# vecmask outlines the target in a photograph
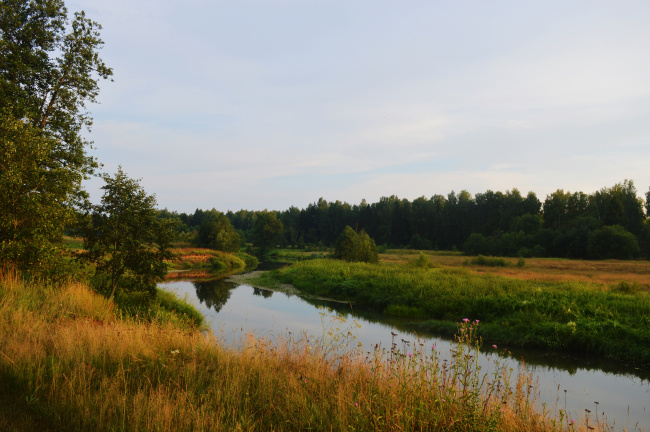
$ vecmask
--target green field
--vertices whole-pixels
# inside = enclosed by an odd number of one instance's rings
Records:
[[[570,280],[554,281],[508,277],[487,273],[479,273],[470,268],[440,266],[432,268],[420,268],[408,263],[392,263],[384,262],[377,264],[349,263],[333,260],[314,260],[296,263],[291,266],[273,272],[268,276],[283,283],[289,283],[305,293],[354,302],[358,306],[383,312],[387,314],[414,318],[414,324],[420,328],[445,334],[452,334],[456,329],[456,322],[464,318],[481,321],[480,335],[488,342],[514,346],[580,351],[634,362],[643,367],[650,367],[650,294],[647,287],[635,282],[621,282],[609,284]],[[520,270],[512,266],[512,271],[530,272],[523,267]]]

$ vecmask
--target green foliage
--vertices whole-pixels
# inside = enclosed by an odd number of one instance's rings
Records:
[[[271,272],[271,276],[283,283],[290,283],[305,293],[354,302],[357,307],[402,314],[421,310],[428,321],[419,324],[423,329],[435,330],[454,329],[453,323],[464,317],[472,317],[481,321],[481,335],[485,340],[516,346],[523,346],[588,352],[650,365],[650,329],[647,318],[650,314],[650,293],[646,288],[627,284],[607,285],[572,282],[543,282],[472,273],[465,269],[437,268],[424,270],[409,265],[352,263],[333,260],[315,260],[296,263],[289,267]]]
[[[418,319],[426,318],[426,314],[421,308],[402,305],[390,305],[382,312],[386,315],[400,317]]]
[[[17,268],[24,274],[60,279],[66,277],[60,235],[72,219],[71,202],[85,196],[81,189],[81,181],[98,166],[85,152],[90,143],[82,136],[82,128],[91,126],[92,120],[86,111],[86,102],[95,102],[99,91],[98,81],[109,77],[113,73],[97,55],[103,43],[99,37],[100,26],[78,12],[69,23],[63,0],[42,0],[26,1],[10,0],[0,3],[0,142],[0,265]]]
[[[114,178],[104,175],[106,185],[102,187],[104,193],[100,205],[91,206],[83,227],[84,243],[87,252],[82,256],[96,265],[96,281],[103,292],[111,299],[117,292],[119,296],[129,296],[137,303],[145,303],[156,296],[156,282],[163,280],[167,270],[164,260],[173,257],[168,249],[173,235],[173,229],[170,221],[156,218],[155,197],[147,195],[137,180],[129,179],[120,167]]]
[[[229,219],[223,214],[213,210],[203,220],[198,229],[194,242],[196,246],[209,248],[227,252],[238,252],[241,244],[241,239],[239,235],[233,227]]]
[[[61,262],[61,235],[65,226],[73,220],[73,213],[66,204],[81,181],[82,175],[67,168],[55,157],[55,140],[47,137],[38,129],[20,120],[15,119],[3,109],[0,113],[0,262],[7,266],[17,268],[20,272],[43,276],[51,276]]]
[[[431,264],[429,257],[426,253],[422,252],[420,252],[418,258],[414,261],[413,265],[416,267],[421,268],[428,268],[432,265]]]
[[[591,258],[598,259],[630,259],[638,257],[640,253],[640,249],[636,237],[619,225],[603,227],[593,232],[589,237],[588,252]]]
[[[494,267],[507,267],[509,264],[509,262],[503,258],[499,257],[487,257],[482,255],[478,255],[478,256],[468,260],[464,263],[467,265],[474,265]]]
[[[353,262],[365,262],[374,263],[379,261],[377,249],[374,240],[369,237],[367,233],[363,230],[358,234],[349,226],[346,227],[337,240],[332,258]]]
[[[242,252],[236,254],[236,256],[244,261],[245,265],[245,270],[247,271],[255,269],[259,264],[259,260],[255,256]]]
[[[91,126],[92,120],[86,111],[86,102],[95,102],[99,91],[98,81],[110,77],[112,72],[99,57],[98,53],[103,44],[99,34],[100,25],[86,18],[84,12],[75,13],[72,20],[68,21],[68,12],[62,0],[14,1],[4,1],[0,6],[0,52],[3,60],[0,64],[0,106],[8,107],[13,117],[22,120],[43,131],[44,135],[55,140],[53,152],[67,169],[79,173],[90,173],[96,166],[94,160],[86,154],[85,149],[89,144],[82,134],[82,128]]]
[[[278,219],[276,213],[267,211],[266,210],[258,213],[254,224],[254,243],[259,249],[262,256],[271,248],[274,247],[282,240],[283,230],[282,222]]]
[[[198,310],[185,299],[181,299],[174,293],[158,288],[156,299],[147,310],[141,310],[141,316],[146,317],[149,315],[157,321],[189,322],[190,327],[199,328],[204,324],[204,317]]]

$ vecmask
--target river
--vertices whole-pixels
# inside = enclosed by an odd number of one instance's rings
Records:
[[[299,296],[257,288],[224,280],[209,281],[172,281],[159,284],[164,289],[176,292],[181,298],[186,297],[205,317],[215,335],[227,345],[237,347],[245,334],[253,333],[260,337],[272,338],[299,337],[320,338],[324,332],[323,328],[331,325],[331,321],[319,307],[328,307],[348,320],[345,324],[339,324],[341,330],[352,332],[355,339],[369,349],[377,344],[383,347],[390,347],[394,340],[402,351],[408,351],[417,340],[429,347],[435,346],[437,351],[443,356],[450,351],[451,341],[428,334],[414,334],[403,320],[389,319],[382,315],[353,309],[347,303],[307,300]],[[597,411],[600,418],[606,416],[607,422],[615,430],[650,430],[650,371],[606,360],[536,351],[512,349],[508,361],[516,371],[522,367],[521,357],[525,360],[526,368],[539,378],[540,401],[552,412],[567,408],[571,418],[577,421],[585,418],[587,408],[593,417]],[[489,349],[481,361],[486,364],[491,356],[501,355],[499,350]],[[399,333],[394,339],[390,332]]]

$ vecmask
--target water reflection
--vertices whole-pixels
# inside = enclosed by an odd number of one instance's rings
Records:
[[[306,300],[297,296],[217,280],[200,282],[167,282],[161,286],[187,297],[206,318],[215,333],[226,345],[238,346],[245,334],[253,333],[260,337],[280,339],[287,336],[317,338],[324,336],[326,324],[316,306],[326,306],[350,321],[353,319],[361,323],[361,328],[352,330],[356,339],[363,344],[364,351],[370,350],[377,345],[384,348],[390,348],[392,342],[396,342],[403,351],[410,349],[412,345],[401,343],[402,339],[414,342],[419,338],[428,350],[434,345],[443,359],[452,346],[450,341],[421,331],[414,334],[412,325],[405,319],[388,318],[380,314],[355,308],[349,304],[319,300]],[[564,408],[565,402],[576,419],[584,415],[584,409],[605,411],[610,423],[616,418],[616,431],[625,426],[632,431],[637,421],[642,429],[647,428],[646,407],[650,398],[650,385],[648,371],[639,370],[614,362],[582,356],[519,349],[512,351],[511,357],[515,370],[521,367],[520,359],[524,357],[527,369],[539,377],[542,400],[551,412]],[[487,350],[481,365],[488,363],[497,354],[493,351]],[[392,332],[399,334],[392,340]],[[593,406],[596,401],[601,404],[597,407]]]
[[[211,308],[215,312],[219,312],[228,301],[230,298],[231,290],[237,286],[235,283],[229,282],[222,279],[216,279],[218,280],[198,281],[192,282],[196,293],[196,297],[210,309]]]
[[[265,297],[263,298],[269,298],[273,295],[273,291],[269,290],[266,290],[258,288],[253,288],[253,295]]]

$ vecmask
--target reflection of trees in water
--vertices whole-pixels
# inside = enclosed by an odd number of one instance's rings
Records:
[[[212,308],[215,312],[219,312],[229,299],[230,298],[231,290],[236,287],[236,283],[228,282],[222,279],[216,279],[218,280],[202,281],[193,282],[197,296],[202,303],[205,303],[208,308]]]
[[[253,288],[253,294],[257,296],[261,296],[265,298],[269,298],[273,295],[273,291],[269,290],[262,289],[258,288]]]

